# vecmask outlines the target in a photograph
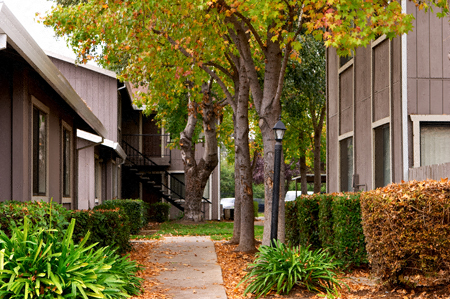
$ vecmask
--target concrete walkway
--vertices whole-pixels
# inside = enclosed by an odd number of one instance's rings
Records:
[[[221,269],[217,262],[217,257],[213,243],[209,237],[197,236],[189,236],[187,237],[164,237],[161,241],[152,259],[165,265],[168,270],[162,271],[159,276],[155,277],[159,282],[164,283],[161,287],[168,290],[168,295],[175,299],[212,299],[217,298],[226,299],[227,297],[223,283],[222,274]]]

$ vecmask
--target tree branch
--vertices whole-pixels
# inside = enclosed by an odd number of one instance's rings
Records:
[[[214,79],[215,79],[230,102],[233,101],[233,97],[231,93],[229,91],[222,79],[213,71],[209,68],[203,64],[199,65],[198,66]],[[178,50],[185,56],[188,58],[192,58],[193,60],[194,65],[195,63],[195,57],[191,54],[187,52],[185,48],[179,45],[167,34],[155,29],[152,29],[154,33],[164,36],[168,40],[170,44],[174,46],[178,46]]]
[[[241,22],[237,18],[232,16],[226,18],[226,22],[230,23],[234,27],[235,31],[230,28],[228,30],[229,34],[235,45],[238,49],[241,56],[244,62],[247,76],[248,80],[249,78],[252,93],[256,109],[259,115],[261,115],[261,108],[262,104],[263,92],[262,88],[260,85],[258,75],[255,64],[253,60],[249,43],[243,27]]]

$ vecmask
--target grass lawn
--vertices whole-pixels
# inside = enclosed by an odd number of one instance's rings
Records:
[[[179,236],[191,235],[192,236],[210,236],[212,240],[227,240],[231,239],[233,232],[233,222],[206,221],[206,222],[198,224],[186,224],[178,223],[175,221],[170,221],[161,224],[157,232],[151,236],[135,235],[131,238],[150,238],[155,239],[160,238],[160,236],[168,235]],[[262,240],[263,232],[263,226],[255,225],[255,238],[258,240]]]

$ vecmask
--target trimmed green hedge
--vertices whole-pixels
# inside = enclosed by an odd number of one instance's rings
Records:
[[[171,205],[168,203],[157,202],[149,205],[149,210],[150,220],[156,221],[161,223],[169,220],[169,212]]]
[[[367,257],[361,221],[361,212],[359,198],[360,194],[347,193],[345,194],[317,194],[309,196],[303,196],[299,197],[294,201],[286,203],[286,239],[292,246],[310,246],[313,248],[322,248],[327,249],[333,253],[344,263],[348,265],[359,265],[367,262]]]
[[[147,207],[143,201],[138,199],[117,199],[113,200],[109,200],[104,202],[100,205],[94,207],[94,211],[99,209],[104,210],[113,210],[119,208],[123,210],[127,215],[130,221],[131,230],[131,234],[135,234],[139,233],[140,229],[147,224]]]
[[[362,224],[360,197],[361,193],[347,193],[340,196],[336,196],[332,202],[333,228],[333,232],[334,236],[333,241],[333,250],[337,257],[346,264],[350,264],[358,266],[367,262],[367,253],[365,247],[365,239]]]
[[[319,232],[319,237],[322,247],[331,251],[333,251],[334,242],[333,221],[333,215],[332,211],[334,206],[332,205],[334,196],[329,194],[321,194],[317,195],[319,203],[319,214],[318,212],[319,222],[318,226]]]
[[[257,201],[253,201],[254,211],[254,216],[255,218],[258,217],[258,213],[259,203]]]
[[[76,218],[76,223],[73,237],[76,242],[80,242],[89,230],[91,234],[88,241],[88,244],[98,243],[99,248],[100,247],[110,246],[112,248],[118,248],[118,253],[124,253],[132,248],[129,243],[131,226],[128,215],[124,211],[119,208],[112,210],[99,210],[101,209],[92,210],[72,211],[71,218]]]

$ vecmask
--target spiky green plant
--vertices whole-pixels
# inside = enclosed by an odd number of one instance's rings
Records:
[[[63,238],[60,237],[58,231],[50,229],[30,229],[30,221],[25,216],[23,228],[13,228],[11,238],[0,230],[0,298],[98,298],[127,298],[131,295],[139,293],[140,281],[134,274],[140,269],[136,264],[125,257],[120,257],[107,247],[95,249],[95,244],[85,246],[89,233],[80,244],[74,244],[72,238],[75,222],[73,218]]]
[[[320,249],[312,251],[307,247],[290,248],[277,240],[274,247],[261,245],[259,249],[254,263],[249,265],[250,271],[238,285],[243,284],[248,284],[243,294],[255,293],[257,298],[266,295],[273,290],[278,294],[287,294],[296,284],[304,286],[309,290],[320,292],[330,292],[340,288],[340,282],[337,276],[338,262],[324,250]]]

